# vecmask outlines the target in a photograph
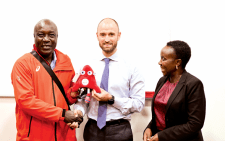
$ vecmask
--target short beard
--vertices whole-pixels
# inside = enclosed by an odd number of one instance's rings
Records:
[[[102,44],[99,43],[100,48],[105,52],[107,53],[111,53],[116,49],[117,45],[117,43],[116,43],[112,46],[113,47],[108,50],[104,49],[104,47],[100,45]]]

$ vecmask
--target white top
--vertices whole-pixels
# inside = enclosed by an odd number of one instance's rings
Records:
[[[131,114],[135,112],[139,112],[143,109],[145,102],[145,88],[144,79],[142,75],[139,71],[137,67],[132,64],[132,62],[128,62],[120,56],[118,51],[110,57],[109,68],[108,90],[109,94],[113,95],[115,97],[114,104],[112,105],[107,104],[107,112],[106,121],[118,119],[126,119],[131,120]],[[98,111],[99,102],[95,98],[91,97],[91,102],[90,100],[89,106],[83,100],[79,99],[77,103],[74,105],[74,109],[82,110],[83,115],[87,113],[87,117],[97,121]],[[87,65],[91,66],[95,74],[96,81],[98,86],[100,87],[101,80],[105,65],[104,58],[107,58],[102,54],[98,60],[94,61]]]

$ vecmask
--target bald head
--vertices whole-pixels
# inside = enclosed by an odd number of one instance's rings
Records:
[[[56,25],[55,24],[55,23],[48,19],[43,19],[41,20],[35,25],[34,30],[34,36],[36,34],[37,30],[46,26],[51,26],[52,28],[53,29],[54,29],[58,37],[58,30]]]
[[[119,27],[117,22],[113,19],[109,18],[104,18],[106,19],[101,20],[99,24],[98,23],[97,33],[98,31],[100,26],[105,26],[109,25],[114,26],[116,25],[118,33],[119,33]]]

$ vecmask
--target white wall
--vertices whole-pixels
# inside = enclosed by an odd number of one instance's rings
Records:
[[[0,114],[1,112],[0,121],[0,141],[15,141],[16,139],[16,126],[15,109],[15,104],[16,106],[15,99],[13,98],[0,98]]]
[[[64,1],[50,0],[40,0],[36,1],[28,0],[10,0],[6,1],[0,1],[0,10],[1,16],[0,29],[1,33],[0,36],[1,42],[0,65],[5,68],[0,70],[0,78],[5,81],[0,81],[0,86],[4,86],[5,89],[1,89],[0,96],[13,95],[13,90],[10,78],[11,70],[15,61],[25,53],[30,52],[34,42],[33,33],[33,29],[36,23],[40,20],[46,18],[50,19],[56,23],[59,33],[57,49],[69,55],[74,66],[79,66],[84,61],[88,61],[91,55],[97,53],[101,52],[96,36],[97,25],[102,19],[108,17],[113,18],[118,22],[121,33],[121,38],[118,44],[118,48],[125,56],[129,57],[133,61],[138,62],[138,66],[141,70],[146,78],[146,90],[153,91],[158,80],[161,75],[160,69],[158,63],[161,48],[165,46],[168,41],[173,40],[184,40],[189,44],[192,50],[192,57],[187,67],[188,71],[200,78],[204,82],[207,94],[215,89],[224,85],[223,79],[225,78],[223,74],[224,65],[222,67],[224,53],[221,51],[224,47],[225,22],[224,17],[225,10],[223,1],[191,0],[187,1],[173,0],[162,0],[158,1],[144,0],[138,0],[138,2],[134,0],[115,0],[111,1],[103,0],[89,0],[85,1],[71,0]]]

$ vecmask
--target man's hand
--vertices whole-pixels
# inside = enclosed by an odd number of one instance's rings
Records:
[[[78,94],[79,95],[78,91],[76,92],[71,92],[70,94],[72,98],[77,98]]]
[[[96,92],[93,88],[92,93],[92,97],[93,97],[98,101],[107,101],[111,99],[112,97],[112,95],[111,95],[103,89],[100,88],[101,92],[101,94],[96,93]]]
[[[158,134],[155,134],[151,139],[150,141],[159,141],[158,136]]]
[[[144,133],[143,140],[146,141],[153,141],[151,140],[152,132],[150,128],[149,128],[147,128]]]
[[[78,128],[79,126],[78,122],[75,122],[71,123],[67,123],[68,127],[69,125],[71,129]]]
[[[75,109],[74,112],[75,117],[79,117],[77,116],[83,117],[83,113],[79,110]]]
[[[79,124],[83,122],[83,117],[78,115],[76,118],[73,111],[67,111],[66,110],[65,115],[64,121],[67,123],[79,122],[77,123]]]
[[[73,129],[74,128],[79,128],[79,125],[82,123],[74,122],[72,123],[68,123],[67,125],[71,126],[69,127]],[[74,116],[77,117],[83,117],[83,115],[81,111],[76,109],[74,111]]]

